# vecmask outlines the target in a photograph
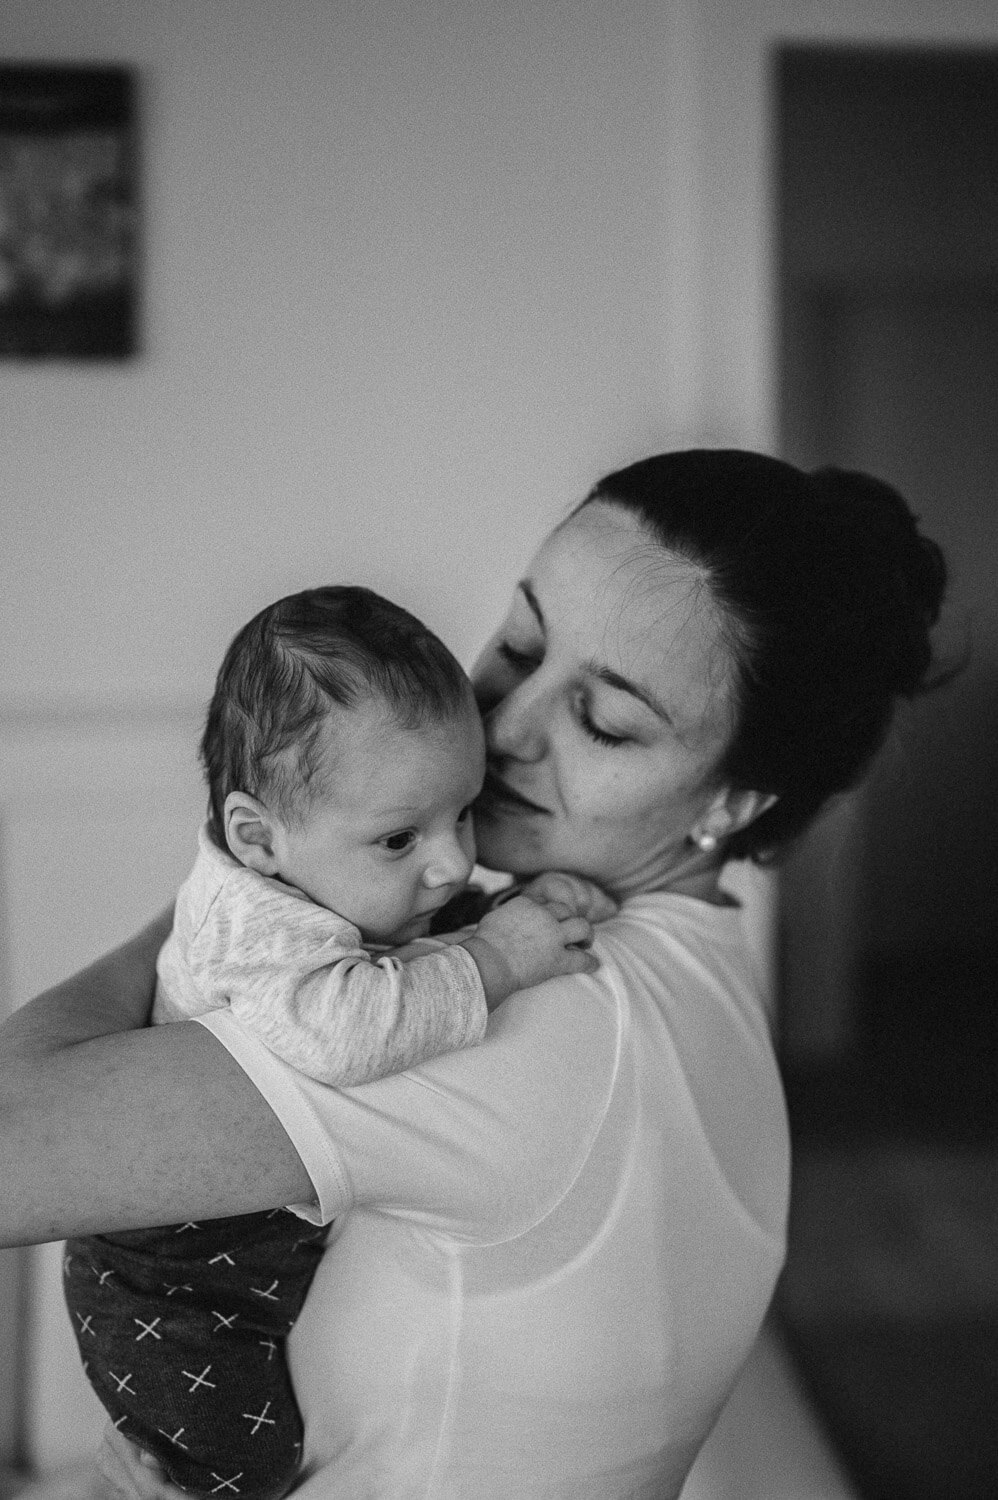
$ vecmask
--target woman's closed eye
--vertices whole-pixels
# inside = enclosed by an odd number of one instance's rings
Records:
[[[506,663],[519,672],[524,673],[531,671],[539,665],[541,658],[541,653],[536,650],[525,650],[515,647],[510,641],[501,641],[496,649],[498,653]]]
[[[519,675],[528,675],[539,667],[543,658],[543,650],[539,648],[523,649],[504,639],[497,646],[497,654]],[[578,719],[586,734],[595,742],[605,747],[617,747],[630,742],[631,735],[614,733],[595,722],[584,699],[579,702],[577,710]]]
[[[577,712],[579,721],[585,732],[592,740],[601,745],[610,748],[619,747],[625,744],[630,740],[630,736],[617,734],[601,727],[593,720],[587,706],[584,701],[579,704]]]

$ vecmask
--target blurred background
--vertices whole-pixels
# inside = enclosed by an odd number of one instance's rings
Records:
[[[845,0],[829,6],[790,0],[493,0],[170,0],[5,0],[1,65],[118,64],[134,82],[140,253],[134,354],[95,358],[1,355],[0,974],[4,1006],[18,1004],[137,927],[186,874],[203,800],[193,750],[219,656],[236,628],[269,599],[322,580],[362,581],[413,608],[470,664],[533,545],[604,470],[658,448],[725,443],[868,468],[900,486],[949,553],[955,582],[945,641],[955,655],[972,639],[972,662],[955,684],[906,715],[871,788],[834,812],[787,868],[758,918],[779,984],[778,1027],[797,1146],[790,1258],[779,1301],[779,1334],[692,1484],[699,1496],[969,1500],[998,1493],[994,1429],[998,1302],[994,1119],[996,588],[998,336],[998,17],[990,0]],[[0,1466],[51,1478],[72,1471],[102,1425],[65,1322],[57,1247],[0,1254]]]

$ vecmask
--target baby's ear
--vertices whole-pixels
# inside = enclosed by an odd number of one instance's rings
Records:
[[[278,865],[274,841],[274,818],[264,804],[250,794],[235,790],[227,795],[224,807],[224,825],[227,845],[232,855],[245,866],[267,876],[277,876]]]

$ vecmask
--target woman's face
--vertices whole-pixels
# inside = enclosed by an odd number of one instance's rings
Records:
[[[664,550],[629,512],[603,501],[590,503],[548,538],[517,587],[508,616],[477,662],[473,675],[486,726],[489,772],[475,815],[479,857],[485,865],[523,876],[558,867],[588,876],[620,896],[665,886],[690,866],[690,834],[721,830],[726,794],[715,773],[734,724],[733,664],[721,630],[722,622],[702,569]]]

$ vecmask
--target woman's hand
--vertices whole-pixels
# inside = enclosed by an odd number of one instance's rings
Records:
[[[109,1422],[105,1429],[100,1447],[96,1456],[89,1490],[84,1500],[190,1500],[183,1491],[170,1484],[158,1462],[150,1455],[144,1453],[127,1439]]]

